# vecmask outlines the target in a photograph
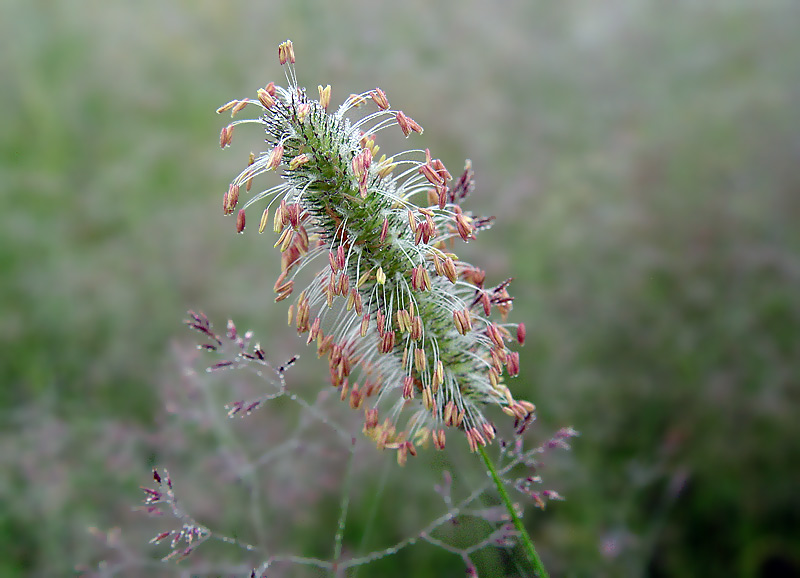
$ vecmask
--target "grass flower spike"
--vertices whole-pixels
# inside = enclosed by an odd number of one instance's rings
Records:
[[[519,372],[519,355],[507,346],[512,341],[525,342],[525,325],[506,322],[513,303],[508,291],[510,279],[489,288],[484,271],[458,259],[454,251],[459,243],[470,241],[491,224],[492,218],[477,217],[460,206],[475,187],[470,161],[456,179],[426,148],[393,155],[378,154],[377,133],[397,127],[406,137],[423,129],[406,113],[391,108],[387,95],[379,88],[349,97],[334,111],[330,86],[320,86],[311,96],[297,84],[293,46],[289,40],[279,46],[279,61],[286,71],[287,87],[270,84],[257,91],[257,98],[231,101],[217,112],[258,109],[259,117],[236,120],[221,130],[220,143],[223,148],[231,144],[235,127],[245,122],[263,126],[268,150],[250,157],[248,166],[234,179],[223,198],[223,213],[236,215],[236,230],[243,233],[247,225],[246,212],[257,211],[258,232],[265,232],[271,221],[281,255],[281,271],[274,284],[275,302],[293,298],[288,319],[329,362],[330,380],[351,407],[364,413],[363,432],[381,448],[395,449],[400,463],[428,443],[442,450],[448,431],[462,432],[473,452],[492,441],[497,430],[484,409],[494,404],[524,427],[532,420],[533,404],[514,398],[505,380]],[[250,192],[254,178],[271,170],[280,174],[280,184],[259,192]]]

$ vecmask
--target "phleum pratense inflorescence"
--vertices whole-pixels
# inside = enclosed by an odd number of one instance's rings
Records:
[[[286,88],[271,83],[257,92],[257,98],[231,101],[217,110],[235,115],[250,105],[260,108],[259,117],[236,120],[221,130],[220,145],[230,145],[235,127],[245,122],[263,125],[268,151],[250,155],[249,165],[232,182],[222,201],[224,214],[236,214],[237,232],[245,231],[247,210],[262,207],[259,233],[272,223],[281,255],[281,271],[274,285],[277,302],[296,296],[288,311],[289,322],[328,359],[331,383],[351,407],[364,412],[364,433],[381,448],[396,449],[399,463],[428,443],[442,450],[448,429],[463,432],[473,452],[495,438],[496,427],[484,411],[486,405],[497,405],[523,428],[532,420],[534,405],[514,398],[505,381],[519,372],[519,354],[506,345],[513,340],[524,343],[525,325],[506,322],[513,303],[507,290],[511,279],[487,288],[484,271],[458,259],[454,251],[457,243],[473,240],[478,232],[489,227],[493,218],[476,217],[460,206],[475,187],[470,161],[457,179],[427,150],[411,150],[390,157],[378,155],[377,132],[397,126],[407,138],[413,132],[422,134],[422,127],[401,111],[392,110],[384,92],[378,88],[359,95],[350,95],[338,109],[330,112],[331,88],[319,86],[314,100],[297,84],[293,46],[289,40],[279,46],[279,59],[288,79]],[[281,184],[250,194],[254,178],[271,170],[280,173]],[[310,283],[298,292],[294,286],[301,270],[317,271]],[[356,108],[369,111],[355,121],[348,117]]]

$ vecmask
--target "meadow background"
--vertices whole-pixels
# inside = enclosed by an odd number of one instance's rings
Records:
[[[297,352],[305,363],[289,379],[324,388],[325,369],[285,325],[285,304],[272,304],[277,259],[270,238],[234,234],[233,221],[221,216],[221,195],[260,138],[235,136],[232,150],[219,151],[216,107],[281,77],[275,46],[288,37],[294,41],[301,85],[332,84],[334,101],[377,86],[426,129],[409,147],[428,147],[454,172],[471,157],[479,185],[469,207],[498,220],[465,254],[497,282],[513,275],[514,320],[526,321],[529,335],[514,391],[538,404],[540,421],[530,434],[541,439],[567,424],[582,432],[570,455],[556,457],[541,475],[568,500],[525,518],[546,564],[555,576],[800,576],[800,158],[800,4],[792,0],[647,1],[619,0],[405,2],[79,1],[3,0],[0,4],[0,465],[0,576],[62,576],[117,556],[87,530],[120,527],[122,539],[149,560],[166,552],[146,545],[157,524],[133,511],[154,462],[169,467],[201,508],[216,497],[202,488],[220,466],[201,457],[219,449],[208,432],[164,410],[170,390],[186,376],[185,348],[193,340],[180,325],[186,308],[203,309],[220,327],[228,317],[254,330],[276,363]],[[386,500],[374,540],[394,536],[407,514],[425,506],[437,479],[425,458],[405,466],[405,484]],[[265,531],[287,532],[288,520],[302,528],[290,544],[299,555],[329,543],[338,497],[333,488],[332,502],[310,502]],[[464,570],[455,556],[419,545],[360,576],[459,576]],[[207,521],[236,529],[241,511],[234,506],[204,511]],[[503,575],[503,555],[492,555],[481,575]],[[235,503],[235,483],[217,489]],[[270,422],[269,408],[249,420]]]

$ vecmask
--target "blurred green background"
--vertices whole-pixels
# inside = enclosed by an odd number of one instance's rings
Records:
[[[555,458],[541,475],[568,500],[525,517],[547,565],[555,576],[800,576],[800,34],[800,3],[793,0],[661,1],[618,0],[406,2],[82,1],[0,1],[0,348],[0,576],[62,576],[111,556],[86,529],[119,526],[134,546],[155,534],[152,521],[130,512],[152,463],[166,455],[163,388],[182,377],[173,342],[190,342],[180,322],[187,308],[203,309],[218,325],[230,316],[256,332],[278,362],[294,352],[314,357],[284,326],[285,307],[271,303],[277,261],[270,240],[252,233],[239,236],[221,213],[221,194],[261,137],[238,130],[231,150],[219,151],[216,107],[281,77],[275,46],[288,37],[294,41],[301,85],[333,84],[333,102],[378,85],[426,130],[406,146],[429,148],[455,173],[468,156],[477,170],[478,190],[468,206],[497,216],[497,225],[469,247],[468,256],[496,282],[513,275],[514,319],[526,321],[529,337],[515,391],[538,404],[540,438],[567,424],[582,432],[569,456]],[[421,547],[381,567],[381,576],[458,576],[464,571],[456,556]],[[314,364],[297,375],[324,383],[324,369]],[[205,448],[188,438],[183,460]],[[489,563],[481,575],[503,575]]]

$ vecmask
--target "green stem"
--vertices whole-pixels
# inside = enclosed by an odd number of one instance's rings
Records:
[[[494,465],[483,446],[478,445],[479,452],[494,482],[507,510],[513,521],[515,527],[520,536],[523,548],[529,561],[532,565],[536,576],[540,578],[550,578],[542,563],[536,551],[530,536],[524,526],[513,505],[503,482],[500,478]]]
[[[340,503],[340,514],[337,532],[335,538],[335,542],[332,575],[336,575],[336,566],[338,563],[341,555],[343,534],[345,529],[347,513],[349,507],[350,493],[352,490],[352,478],[355,453],[355,438],[350,450],[342,496]]]

